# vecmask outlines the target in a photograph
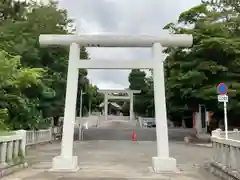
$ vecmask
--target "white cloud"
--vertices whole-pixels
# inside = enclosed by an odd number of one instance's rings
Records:
[[[111,82],[105,81],[107,82],[103,82],[99,84],[95,84],[97,85],[99,89],[119,89],[117,90],[121,89],[125,89],[125,87],[119,84],[112,82]]]
[[[81,32],[86,33],[104,33],[108,32],[110,33],[133,34],[138,34],[159,35],[163,27],[170,22],[176,21],[180,13],[200,3],[200,0],[183,0],[179,1],[175,0],[60,0],[60,7],[67,9],[69,17],[75,19]],[[89,70],[89,77],[93,83],[99,86],[99,88],[124,88],[128,87],[128,75],[129,71],[103,70]],[[128,49],[121,48],[107,49],[99,48],[101,49],[93,48],[88,49],[91,58],[97,58],[99,57],[113,60],[116,59],[121,59],[125,60],[130,59],[150,59],[150,50]]]

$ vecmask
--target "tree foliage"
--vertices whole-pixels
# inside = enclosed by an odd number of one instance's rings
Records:
[[[0,2],[0,63],[1,61],[0,74],[1,81],[0,90],[0,129],[7,128],[13,129],[24,128],[39,128],[46,124],[44,119],[51,117],[57,118],[63,115],[67,74],[68,48],[55,46],[49,47],[40,47],[38,40],[39,34],[69,34],[74,32],[69,31],[71,28],[72,20],[68,18],[66,10],[57,8],[57,3],[52,1],[45,5],[42,4],[23,1],[8,0]],[[87,70],[81,69],[79,75],[79,89],[84,89],[89,90],[85,87],[90,86],[87,77]],[[86,49],[82,46],[80,56],[83,59],[89,59]],[[94,99],[97,92],[90,97]],[[78,95],[78,102],[80,100]]]
[[[230,100],[228,104],[229,114],[232,119],[236,118],[238,115],[240,92],[240,82],[239,80],[240,76],[239,72],[240,42],[239,30],[240,26],[239,10],[238,12],[239,4],[215,4],[203,3],[187,11],[182,13],[179,17],[178,23],[175,24],[171,23],[165,27],[175,33],[180,33],[193,34],[194,39],[194,43],[192,47],[187,49],[181,48],[170,48],[167,50],[169,54],[166,62],[167,72],[167,89],[168,107],[171,112],[182,111],[194,108],[199,104],[203,104],[210,110],[214,112],[216,116],[221,116],[222,112],[222,104],[217,104],[217,92],[216,88],[219,83],[224,82],[229,88]]]
[[[193,46],[189,48],[183,48],[175,47],[167,48],[165,52],[168,54],[165,64],[165,71],[166,93],[168,115],[172,117],[178,117],[182,118],[187,111],[193,111],[200,103],[206,106],[208,110],[213,111],[216,118],[221,119],[223,115],[222,107],[224,106],[220,103],[217,103],[217,85],[222,82],[226,84],[229,88],[229,104],[228,102],[229,119],[233,124],[239,115],[240,101],[240,35],[240,4],[236,1],[225,2],[217,3],[203,3],[188,10],[180,14],[177,23],[169,23],[164,28],[169,30],[169,32],[177,34],[181,33],[186,34],[192,34],[194,38]],[[142,78],[141,83],[136,76],[135,83],[139,82],[138,85],[146,86],[147,89],[153,89],[153,85],[146,85],[146,78]],[[141,96],[141,103],[144,104],[145,96]],[[135,86],[131,79],[131,82],[130,88]],[[143,105],[147,108],[149,106]]]
[[[1,101],[0,108],[0,122],[1,128],[9,128],[13,129],[18,128],[27,128],[39,125],[42,117],[42,113],[38,110],[39,106],[39,99],[37,98],[31,99],[33,98],[28,97],[27,93],[23,92],[28,89],[33,87],[37,87],[41,89],[42,94],[40,95],[44,96],[45,87],[43,83],[42,78],[45,72],[43,68],[32,68],[22,67],[19,56],[12,56],[1,50],[0,55],[0,103]]]
[[[137,115],[154,116],[154,109],[153,90],[153,84],[152,77],[146,77],[146,72],[137,69],[134,70],[133,69],[129,75],[129,81],[130,85],[129,88],[133,90],[139,90],[142,92],[139,94],[135,94],[134,97],[134,110]],[[123,106],[125,110],[129,107],[129,103],[125,103],[125,105]]]

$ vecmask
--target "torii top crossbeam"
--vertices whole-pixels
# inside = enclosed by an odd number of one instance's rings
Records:
[[[167,47],[171,46],[182,47],[189,47],[193,44],[193,39],[192,35],[178,34],[170,34],[165,32],[164,31],[162,36],[153,36],[141,35],[137,36],[133,35],[92,35],[82,34],[78,36],[79,35],[66,35],[46,34],[40,35],[39,40],[40,44],[43,45],[64,45],[68,46],[73,43],[76,43],[81,45],[79,46],[90,47],[152,47],[154,43],[159,43],[163,46]]]
[[[104,93],[131,93],[136,94],[134,93],[139,93],[142,91],[138,90],[134,90],[128,89],[123,90],[125,89],[112,90],[102,89],[101,90],[97,90],[97,92]]]

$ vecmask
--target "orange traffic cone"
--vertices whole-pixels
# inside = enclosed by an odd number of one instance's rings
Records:
[[[132,136],[132,141],[137,141],[137,137],[135,131],[133,131]]]

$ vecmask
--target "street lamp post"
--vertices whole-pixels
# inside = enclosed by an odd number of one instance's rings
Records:
[[[79,116],[81,119],[82,115],[82,96],[87,93],[81,91],[83,90],[81,88],[80,95],[80,105]]]
[[[92,96],[92,90],[91,86],[92,84],[92,80],[90,80],[90,85],[89,83],[90,90],[89,88],[91,95],[89,97],[89,110],[88,114],[89,112],[89,118],[91,116],[91,112],[92,98],[91,100]]]
[[[89,118],[91,115],[91,99],[89,99]]]

